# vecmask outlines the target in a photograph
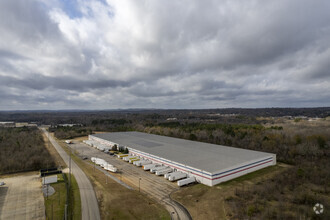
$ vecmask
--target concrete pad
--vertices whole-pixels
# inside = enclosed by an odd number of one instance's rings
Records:
[[[22,175],[4,178],[2,180],[7,184],[0,187],[0,219],[13,219],[17,220],[34,219],[45,219],[45,213],[44,198],[42,192],[42,187],[39,175],[37,173],[33,174],[24,174]]]

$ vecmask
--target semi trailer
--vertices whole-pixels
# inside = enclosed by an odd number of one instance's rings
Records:
[[[163,166],[158,166],[160,167],[151,168],[150,171],[152,173],[156,173],[154,172],[159,171],[167,168],[169,167]]]
[[[130,159],[129,162],[130,164],[134,164],[132,163],[140,160],[139,158],[134,158],[136,159]]]
[[[143,167],[144,171],[145,169],[146,171],[156,167],[160,167],[162,165],[158,164],[146,164],[148,165],[144,165]]]
[[[181,186],[179,187],[186,185],[196,182],[196,178],[194,177],[190,177],[185,179],[180,180],[177,182],[178,186]]]
[[[117,157],[120,158],[126,157],[130,155],[128,154],[118,154]]]
[[[159,176],[169,173],[173,171],[173,169],[168,167],[168,168],[161,170],[156,171],[156,175]]]
[[[177,171],[175,172],[168,173],[164,175],[164,178],[169,179],[170,176],[173,175],[177,174],[178,173],[182,173],[178,171]]]
[[[187,177],[187,174],[185,173],[181,173],[181,172],[176,174],[170,175],[169,180],[169,181],[173,181],[171,182],[182,179],[183,178]]]
[[[153,162],[151,161],[146,160],[142,161],[138,161],[134,164],[139,167],[150,164]]]

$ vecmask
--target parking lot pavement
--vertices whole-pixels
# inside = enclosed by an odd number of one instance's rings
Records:
[[[169,198],[170,193],[178,189],[179,189],[176,182],[170,182],[162,176],[157,176],[153,174],[148,171],[144,171],[141,167],[134,166],[134,165],[100,151],[81,142],[75,141],[74,143],[69,145],[76,153],[82,157],[87,156],[89,161],[91,157],[96,157],[101,158],[118,168],[119,172],[110,174],[112,175],[133,187],[134,188],[143,192],[157,200],[165,206],[170,213],[175,213],[172,219],[190,219],[188,218],[185,210]]]
[[[35,173],[33,174],[23,174],[18,176],[8,177],[0,180],[5,182],[5,185],[0,187],[0,219],[13,219],[17,220],[36,219],[45,219],[45,213],[44,200],[42,192],[42,186],[39,174]]]
[[[162,199],[170,194],[175,189],[179,188],[176,183],[170,182],[162,176],[157,176],[153,174],[148,171],[144,171],[141,167],[137,167],[113,156],[107,154],[87,145],[83,143],[79,143],[75,142],[69,146],[76,151],[79,155],[83,155],[88,157],[88,161],[92,157],[96,157],[101,158],[118,168],[120,172],[116,174],[110,173],[120,179],[122,179],[130,185],[138,189],[140,181],[140,190],[152,195],[158,199]],[[141,178],[141,180],[138,179]]]

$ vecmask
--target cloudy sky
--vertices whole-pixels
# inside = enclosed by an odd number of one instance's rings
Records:
[[[178,0],[172,1],[136,0],[0,0],[0,110],[61,109],[104,109],[127,108],[215,108],[238,107],[303,107],[330,106],[330,1],[320,0],[258,0],[253,1],[237,0]]]

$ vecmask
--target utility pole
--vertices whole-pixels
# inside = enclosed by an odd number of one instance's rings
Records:
[[[51,219],[53,220],[53,200],[52,203],[52,207],[51,205],[52,214],[51,217],[52,215]]]
[[[46,184],[47,188],[47,201],[48,199],[48,190],[49,184]]]
[[[70,154],[69,155],[69,191],[71,188],[71,148],[69,147]]]
[[[68,205],[66,203],[65,205],[65,220],[67,220],[67,209]]]

